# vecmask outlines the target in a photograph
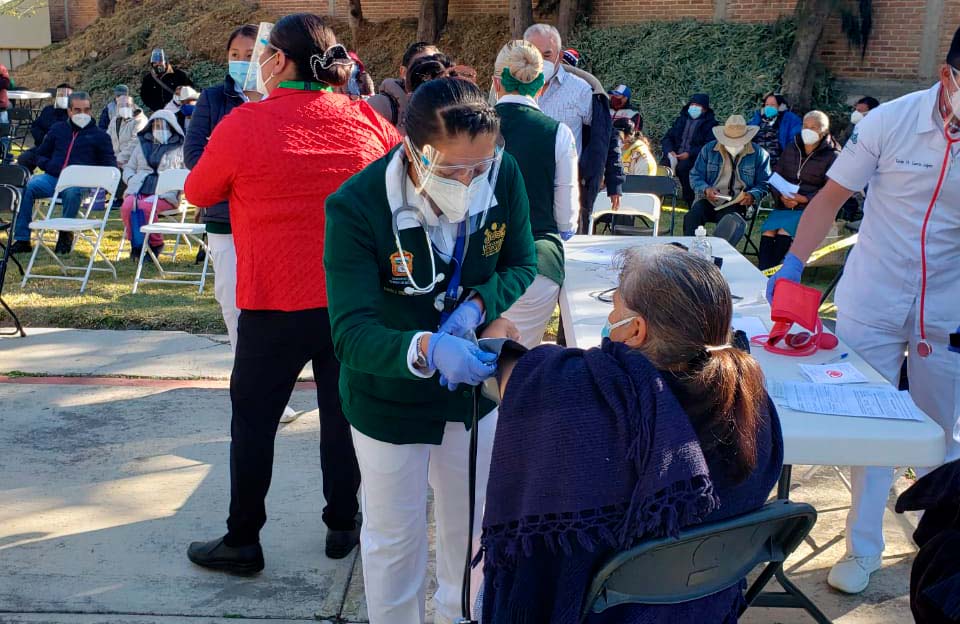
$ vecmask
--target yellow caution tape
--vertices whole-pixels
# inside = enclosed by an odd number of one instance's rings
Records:
[[[807,261],[807,264],[811,263],[839,250],[855,245],[858,239],[858,233],[816,250],[812,253]],[[773,276],[782,266],[782,264],[762,271],[763,275],[767,277]]]

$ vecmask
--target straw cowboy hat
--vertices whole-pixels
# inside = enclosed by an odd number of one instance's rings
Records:
[[[755,137],[759,130],[759,126],[747,125],[743,116],[739,115],[733,115],[728,118],[723,126],[716,126],[712,129],[717,141],[724,145],[733,147],[747,145]]]

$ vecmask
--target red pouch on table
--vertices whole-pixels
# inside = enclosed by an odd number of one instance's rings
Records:
[[[794,356],[806,356],[811,355],[821,348],[830,350],[837,347],[838,341],[834,335],[824,332],[822,323],[818,315],[821,295],[819,290],[787,280],[779,280],[775,287],[771,309],[771,316],[774,326],[768,335],[755,336],[751,342],[773,353]],[[808,331],[795,333],[788,333],[795,323]],[[778,346],[781,340],[785,346]]]

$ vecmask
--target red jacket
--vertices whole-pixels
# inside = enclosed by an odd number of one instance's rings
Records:
[[[7,67],[0,63],[0,110],[6,110],[9,105],[8,93],[7,92],[11,84]]]
[[[237,304],[240,309],[294,311],[328,306],[323,261],[326,198],[346,180],[383,155],[401,140],[395,129],[363,101],[353,102],[346,96],[319,91],[305,91],[277,88],[262,102],[245,104],[235,109],[216,126],[200,160],[188,176],[185,189],[189,202],[204,207],[228,201],[237,257]]]

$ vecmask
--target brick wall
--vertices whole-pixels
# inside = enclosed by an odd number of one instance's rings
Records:
[[[916,80],[921,74],[920,59],[927,0],[874,0],[874,29],[865,58],[861,59],[858,50],[851,49],[841,31],[839,18],[832,19],[826,28],[820,51],[821,58],[836,76],[843,78]],[[793,11],[797,0],[594,0],[593,22],[600,26],[634,23],[645,20],[670,20],[689,18],[710,21],[714,19],[715,2],[726,4],[726,20],[751,23],[773,21]],[[419,10],[420,0],[362,0],[365,18],[377,21],[400,17],[415,17]],[[450,17],[454,19],[475,14],[506,14],[508,0],[450,0]],[[960,23],[960,0],[943,0],[943,14],[939,24],[937,61],[941,62],[955,30]],[[306,11],[328,14],[331,0],[259,0],[262,6],[278,14]],[[69,5],[70,33],[81,29],[96,18],[96,0],[65,0]],[[64,38],[64,0],[49,0],[53,40]],[[348,11],[348,0],[333,0],[334,15],[345,18]]]
[[[59,41],[83,29],[97,18],[96,0],[48,0],[51,26],[51,40]],[[69,30],[66,24],[65,15],[69,20]]]

